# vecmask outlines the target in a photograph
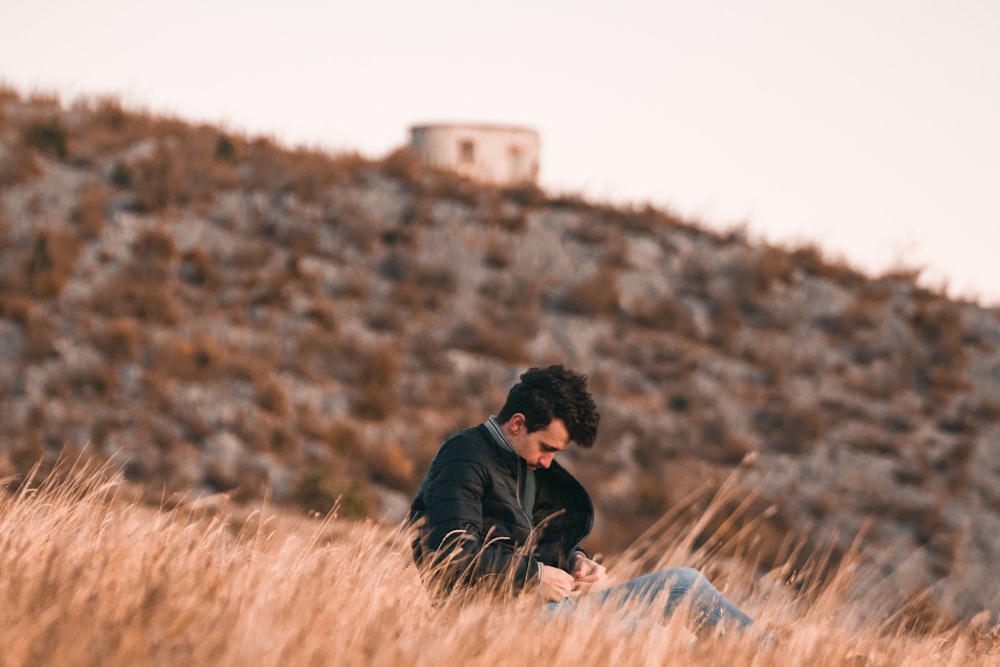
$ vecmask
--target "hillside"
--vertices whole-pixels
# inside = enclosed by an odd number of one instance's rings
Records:
[[[911,274],[869,276],[826,258],[817,248],[779,248],[751,242],[738,232],[720,235],[661,210],[615,208],[530,188],[493,189],[422,167],[402,150],[376,161],[299,149],[123,108],[114,100],[81,100],[71,106],[3,89],[0,104],[0,478],[15,487],[34,463],[84,453],[114,461],[154,505],[216,493],[327,512],[338,498],[340,516],[399,519],[442,437],[498,411],[507,388],[527,366],[559,361],[588,375],[604,418],[597,447],[568,453],[565,462],[592,490],[599,516],[590,548],[610,555],[621,551],[666,512],[691,524],[727,479],[743,490],[703,533],[716,556],[750,560],[762,573],[828,553],[834,564],[860,535],[861,558],[880,567],[899,596],[891,605],[915,599],[928,619],[1000,611],[1000,587],[990,568],[1000,554],[1000,313],[917,287]]]

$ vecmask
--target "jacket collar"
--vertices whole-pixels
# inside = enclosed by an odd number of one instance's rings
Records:
[[[501,427],[495,416],[490,416],[488,420],[483,425],[495,443],[503,450],[516,455],[516,451],[503,432]]]

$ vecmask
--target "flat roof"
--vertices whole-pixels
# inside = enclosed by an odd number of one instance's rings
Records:
[[[534,134],[538,134],[536,130],[527,126],[480,123],[456,122],[436,122],[434,123],[426,123],[411,125],[409,131],[429,129],[460,129],[494,131],[510,131],[525,132]]]

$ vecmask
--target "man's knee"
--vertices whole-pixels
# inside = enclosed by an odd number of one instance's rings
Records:
[[[697,569],[690,567],[675,567],[663,570],[665,580],[670,589],[675,591],[686,590],[692,590],[706,578]]]

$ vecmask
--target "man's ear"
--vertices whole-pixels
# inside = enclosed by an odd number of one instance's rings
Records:
[[[521,413],[514,413],[509,420],[510,429],[512,434],[517,435],[524,428],[526,420],[525,416]]]

